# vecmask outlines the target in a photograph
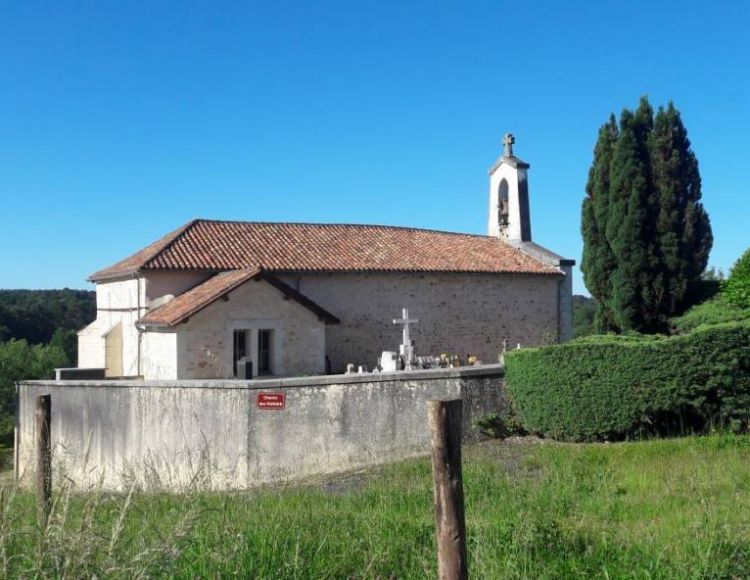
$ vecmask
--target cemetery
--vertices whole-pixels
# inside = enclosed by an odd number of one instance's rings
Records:
[[[477,433],[477,422],[487,415],[503,413],[506,406],[503,368],[500,364],[456,366],[460,357],[419,357],[409,329],[419,321],[409,317],[408,309],[403,309],[402,318],[392,320],[404,330],[399,352],[383,351],[379,366],[368,372],[362,364],[346,374],[248,380],[140,381],[125,380],[76,380],[30,381],[20,383],[15,472],[27,486],[37,461],[36,399],[43,394],[51,396],[51,438],[53,479],[66,478],[82,490],[101,485],[106,489],[123,491],[136,484],[138,488],[178,491],[189,489],[245,489],[273,483],[287,483],[315,475],[347,471],[421,455],[429,452],[429,435],[425,418],[429,399],[460,399],[464,404],[462,430],[467,438]]]

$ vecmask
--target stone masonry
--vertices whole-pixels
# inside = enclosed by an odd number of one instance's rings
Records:
[[[511,275],[431,273],[402,273],[338,274],[279,275],[283,280],[339,317],[341,324],[326,326],[326,348],[334,372],[342,372],[348,363],[374,365],[383,350],[396,350],[401,340],[401,328],[392,324],[392,318],[400,316],[403,307],[421,321],[411,329],[418,355],[431,355],[443,353],[475,354],[485,363],[497,362],[504,339],[527,346],[556,342],[558,334],[558,286],[562,277]]]

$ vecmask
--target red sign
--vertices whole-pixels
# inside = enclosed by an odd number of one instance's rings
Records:
[[[285,393],[259,393],[257,396],[257,406],[259,409],[274,410],[281,410],[285,409]]]

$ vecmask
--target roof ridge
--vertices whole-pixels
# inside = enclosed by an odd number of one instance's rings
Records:
[[[151,256],[144,260],[139,269],[145,268],[151,262],[158,257],[164,252],[173,246],[178,239],[180,238],[198,222],[201,221],[200,218],[194,218],[174,231],[172,237],[161,247],[154,252]]]
[[[254,225],[267,225],[312,226],[335,227],[358,228],[373,228],[436,233],[460,236],[467,236],[488,239],[501,239],[489,235],[466,232],[457,232],[432,228],[421,228],[410,226],[405,226],[381,224],[353,223],[331,222],[301,222],[279,221],[232,220],[228,220],[204,218],[195,218],[192,223],[201,222],[223,224]]]
[[[560,272],[533,253],[525,252],[503,238],[492,236],[432,229],[376,224],[241,221],[195,218],[140,251],[113,265],[92,275],[89,279],[96,282],[152,270],[185,270],[218,271],[250,266],[266,268],[270,271],[293,270],[316,271],[417,271],[551,273]]]

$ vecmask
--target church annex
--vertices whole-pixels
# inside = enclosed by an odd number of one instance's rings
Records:
[[[512,153],[513,137],[506,135],[504,153],[490,169],[488,236],[375,225],[271,223],[193,220],[136,253],[90,276],[97,291],[97,319],[79,333],[79,368],[104,368],[107,377],[142,377],[146,379],[190,379],[237,377],[239,361],[251,361],[256,375],[287,376],[343,372],[348,363],[373,367],[382,351],[395,348],[401,331],[391,321],[405,308],[421,321],[411,331],[419,354],[472,353],[485,362],[496,362],[504,340],[528,346],[572,338],[572,262],[531,242],[527,165]]]

